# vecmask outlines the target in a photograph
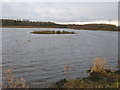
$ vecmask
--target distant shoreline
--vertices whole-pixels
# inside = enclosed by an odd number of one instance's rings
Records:
[[[120,26],[116,26],[111,24],[86,24],[82,25],[72,24],[66,24],[68,25],[53,23],[55,22],[42,22],[38,21],[40,22],[36,21],[23,20],[19,20],[7,19],[0,19],[2,22],[1,27],[6,28],[4,27],[9,28],[63,28],[70,29],[83,30],[87,30],[102,31],[120,31]]]
[[[46,27],[34,26],[0,26],[2,28],[57,28],[55,27]]]
[[[40,27],[40,26],[0,26],[0,28],[58,28],[58,27]],[[76,29],[76,28],[65,28],[65,29],[75,29],[75,30],[90,30],[90,31],[113,31],[113,32],[119,32],[119,30],[99,30],[99,29]],[[61,29],[63,29],[62,26]],[[60,27],[59,27],[60,28]]]

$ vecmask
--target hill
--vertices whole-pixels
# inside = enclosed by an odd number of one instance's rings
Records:
[[[0,20],[2,23],[2,27],[25,27],[30,28],[28,27],[33,28],[31,27],[36,28],[34,27],[41,28],[68,28],[72,29],[85,30],[96,30],[111,31],[120,31],[118,30],[120,27],[114,26],[116,25],[106,24],[89,24],[81,25],[71,24],[65,25],[61,24],[57,24],[53,22],[46,22],[34,21],[24,20],[16,19],[18,20],[10,19],[0,19]]]

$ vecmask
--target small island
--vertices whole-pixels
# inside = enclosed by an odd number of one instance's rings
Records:
[[[63,31],[51,31],[45,30],[47,31],[34,31],[29,33],[36,34],[77,34],[75,32]]]

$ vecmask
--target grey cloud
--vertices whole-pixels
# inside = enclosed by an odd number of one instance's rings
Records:
[[[10,3],[5,2],[3,3],[2,4],[2,13],[3,17],[1,18],[5,18],[22,19],[26,19],[42,21],[46,21],[63,22],[69,22],[82,21],[86,21],[103,20],[107,20],[111,19],[112,20],[116,20],[118,15],[117,8],[118,8],[117,3],[112,3],[114,2],[108,3],[97,3],[92,2],[90,3],[81,3],[83,2],[73,3],[74,2],[70,3],[64,2],[65,3],[55,2],[46,3],[38,2],[39,3],[31,2],[15,2],[17,3],[9,2]]]

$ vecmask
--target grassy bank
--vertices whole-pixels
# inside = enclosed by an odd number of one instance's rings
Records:
[[[105,60],[98,58],[96,58],[93,64],[90,68],[88,71],[87,69],[87,71],[89,75],[88,77],[82,78],[79,77],[75,79],[69,78],[70,74],[70,70],[69,72],[70,69],[67,69],[67,71],[66,78],[61,80],[57,82],[52,86],[50,87],[55,88],[67,88],[65,89],[74,88],[119,88],[120,80],[120,70],[115,70],[108,68],[105,67]]]
[[[107,89],[109,90],[111,87],[111,90],[114,88],[115,88],[115,90],[119,88],[120,86],[120,72],[119,68],[118,70],[111,69],[113,68],[107,68],[106,66],[106,62],[105,64],[106,60],[105,59],[95,58],[95,59],[92,66],[87,70],[86,71],[88,72],[89,76],[84,78],[79,77],[75,79],[72,79],[71,74],[70,76],[72,68],[68,65],[65,65],[64,68],[64,73],[66,76],[66,78],[59,81],[47,88],[53,89],[52,88],[54,89],[52,90],[59,90],[63,89],[68,90],[71,88],[73,88],[73,89],[74,90],[74,88],[86,88],[86,89],[93,88],[91,89],[96,88],[102,88]],[[4,88],[28,88],[32,87],[27,83],[29,82],[26,82],[24,78],[22,78],[14,79],[14,74],[13,76],[12,70],[9,69],[5,71],[5,78],[3,79],[6,79],[6,83],[3,83],[2,86]]]

